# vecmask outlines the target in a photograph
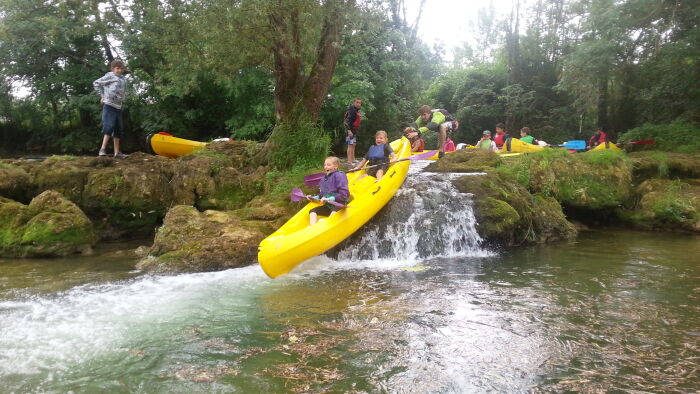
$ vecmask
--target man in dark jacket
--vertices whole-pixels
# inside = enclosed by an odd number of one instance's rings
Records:
[[[355,161],[355,148],[357,140],[357,132],[359,131],[361,119],[361,115],[360,110],[362,102],[361,98],[356,98],[353,102],[353,104],[348,107],[344,117],[344,124],[346,132],[347,156],[348,165],[351,166]]]

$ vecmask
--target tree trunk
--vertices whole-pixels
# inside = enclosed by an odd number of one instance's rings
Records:
[[[609,130],[608,106],[609,101],[608,82],[608,78],[602,75],[599,80],[598,91],[597,116],[598,114],[598,127],[601,127],[606,133],[611,130]]]
[[[283,1],[270,13],[269,18],[275,37],[273,45],[275,86],[274,97],[277,123],[266,143],[261,155],[267,157],[269,152],[275,148],[275,140],[290,127],[305,122],[315,123],[320,115],[321,108],[326,97],[335,68],[340,50],[341,35],[345,22],[346,10],[355,6],[355,0],[327,0],[324,5],[324,16],[320,39],[316,47],[316,56],[309,75],[305,76],[304,71],[309,69],[302,58],[301,26],[299,10],[282,7]]]

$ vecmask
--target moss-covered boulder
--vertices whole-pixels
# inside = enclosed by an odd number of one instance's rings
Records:
[[[635,152],[629,155],[633,163],[635,179],[641,182],[646,179],[653,178],[679,179],[688,178],[700,178],[700,154],[687,154],[651,151]]]
[[[446,155],[441,159],[430,164],[425,171],[440,172],[450,172],[455,173],[484,171],[490,168],[496,167],[501,164],[502,158],[495,152],[478,149],[464,149]]]
[[[83,159],[72,156],[53,156],[48,158],[39,166],[34,166],[32,173],[33,181],[38,191],[55,190],[73,202],[80,205],[82,202],[82,196],[88,175],[93,167],[85,164],[90,162]]]
[[[247,224],[232,213],[209,210],[202,213],[192,206],[178,205],[169,210],[164,220],[163,226],[158,230],[148,256],[140,261],[137,266],[140,269],[159,272],[194,272],[222,270],[256,263],[258,243],[264,238],[264,234],[253,226]]]
[[[478,222],[477,229],[482,237],[499,240],[507,244],[539,243],[558,240],[573,239],[577,234],[577,230],[566,218],[562,211],[561,207],[554,198],[541,195],[533,195],[513,178],[499,173],[491,169],[484,176],[476,175],[463,176],[452,181],[460,192],[474,194],[475,206],[475,215]]]
[[[45,191],[30,202],[29,206],[4,198],[0,198],[0,255],[7,257],[63,256],[88,251],[97,240],[92,224],[85,214],[73,203],[65,198],[60,193],[53,191]]]
[[[632,163],[622,151],[594,151],[581,154],[572,154],[560,149],[548,149],[540,152],[509,158],[498,168],[499,172],[510,175],[533,193],[553,197],[564,206],[592,210],[599,210],[617,208],[628,200],[632,192]]]
[[[82,207],[91,217],[102,218],[98,223],[103,238],[118,238],[127,235],[142,235],[151,233],[160,222],[168,208],[173,202],[173,191],[171,187],[169,173],[150,161],[159,159],[143,154],[135,154],[119,163],[111,159],[105,159],[115,164],[88,173],[82,197]]]
[[[34,189],[29,173],[27,171],[12,164],[8,161],[2,161],[0,164],[0,196],[19,201],[29,201],[33,195]]]
[[[622,209],[618,211],[621,218],[642,229],[661,229],[682,230],[694,232],[700,232],[700,180],[685,180],[649,179],[640,184],[636,189],[638,203],[631,209]]]

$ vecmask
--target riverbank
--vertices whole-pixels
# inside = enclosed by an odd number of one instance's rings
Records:
[[[302,184],[302,176],[314,170],[276,171],[266,166],[252,165],[261,145],[245,142],[211,143],[208,148],[176,160],[138,153],[124,159],[90,157],[54,156],[43,161],[3,160],[0,164],[0,211],[4,212],[0,227],[4,234],[0,256],[58,256],[78,252],[89,253],[90,247],[103,240],[154,237],[153,245],[139,249],[140,269],[161,272],[191,272],[219,270],[256,263],[257,243],[288,219],[299,208],[288,199],[288,190]],[[656,231],[700,233],[700,159],[699,155],[656,152],[625,153],[608,151],[573,154],[554,149],[511,157],[501,157],[491,152],[471,151],[456,152],[430,165],[428,171],[459,173],[481,173],[485,175],[456,177],[451,181],[460,192],[474,194],[477,229],[481,237],[507,246],[524,245],[574,239],[581,223],[594,226],[599,222]],[[58,203],[31,205],[32,200],[46,192]],[[79,238],[77,229],[84,230]],[[18,216],[11,212],[26,212]]]

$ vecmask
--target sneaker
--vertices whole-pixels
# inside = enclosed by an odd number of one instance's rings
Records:
[[[100,149],[98,155],[99,156],[107,156],[107,151],[104,149]]]
[[[122,152],[119,152],[115,153],[114,157],[116,158],[123,159],[128,157],[128,155],[126,154],[120,153]]]

